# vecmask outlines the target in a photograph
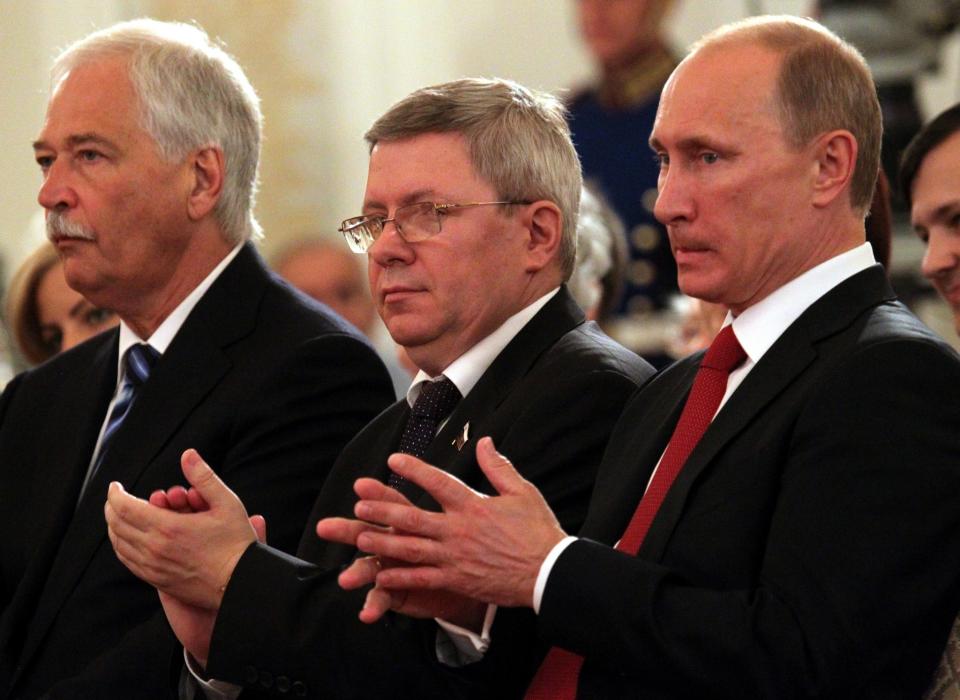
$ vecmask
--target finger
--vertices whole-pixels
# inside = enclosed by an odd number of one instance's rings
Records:
[[[443,521],[444,515],[427,511],[414,506],[376,501],[360,500],[354,507],[355,514],[360,520],[388,527],[405,532],[436,539],[442,535]]]
[[[194,512],[201,512],[209,510],[210,506],[200,493],[194,488],[190,488],[187,492],[187,499]]]
[[[239,499],[219,478],[209,466],[194,449],[188,449],[182,454],[181,463],[183,474],[202,499],[212,507],[233,505]]]
[[[155,491],[149,496],[148,501],[150,504],[160,508],[169,509],[173,509],[167,498],[166,492],[161,489]]]
[[[178,485],[170,488],[165,493],[167,501],[171,509],[180,512],[193,512],[193,509],[189,502],[187,491],[184,487]]]
[[[400,609],[407,595],[406,591],[389,591],[375,586],[368,592],[362,609],[359,615],[359,619],[366,624],[371,624],[376,622],[392,609]]]
[[[265,544],[267,540],[266,521],[263,515],[256,514],[249,517],[250,524],[255,530],[258,542]]]
[[[493,441],[490,437],[483,437],[477,442],[476,453],[479,466],[491,484],[499,494],[503,495],[516,493],[529,484],[516,470],[510,461],[496,450]]]
[[[357,548],[366,553],[375,555],[411,565],[438,565],[444,562],[446,558],[443,548],[434,540],[405,534],[398,534],[386,532],[373,532],[367,531],[357,537]]]
[[[404,505],[410,505],[410,501],[398,490],[378,480],[367,478],[361,478],[356,481],[354,485],[354,492],[363,500],[373,500],[391,502]]]
[[[155,526],[162,516],[169,515],[168,511],[151,506],[148,502],[127,493],[119,482],[112,482],[108,489],[107,503],[111,506],[112,516],[116,522],[121,522],[142,532]]]
[[[342,571],[338,577],[338,584],[345,590],[353,590],[374,583],[377,575],[381,569],[380,563],[377,557],[370,556],[355,559],[347,568]]]
[[[450,585],[451,581],[442,569],[432,566],[416,566],[414,567],[392,567],[381,569],[376,578],[377,587],[393,590],[436,590],[443,589],[457,591]]]
[[[455,477],[412,456],[401,453],[394,453],[388,459],[388,464],[393,471],[422,488],[436,500],[446,510],[449,506],[454,508],[471,498],[480,496]]]
[[[370,530],[380,531],[384,529],[362,521],[345,518],[333,517],[321,519],[316,526],[316,534],[322,539],[334,542],[356,546],[357,537],[363,532]]]

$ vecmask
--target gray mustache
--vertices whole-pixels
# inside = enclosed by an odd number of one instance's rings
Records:
[[[85,240],[95,240],[94,232],[80,224],[69,220],[64,214],[57,212],[48,212],[46,223],[46,231],[48,239],[52,241],[58,238],[71,238]]]

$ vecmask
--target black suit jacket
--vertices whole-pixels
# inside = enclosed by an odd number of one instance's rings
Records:
[[[603,546],[619,539],[671,434],[698,368],[699,354],[666,370],[632,399],[611,438],[582,533],[584,538],[563,551],[549,577],[537,622],[544,639],[586,656],[577,698],[919,698],[939,655],[960,599],[960,365],[955,353],[896,301],[878,265],[853,276],[818,300],[768,350],[716,417],[670,490],[636,558]]]
[[[389,378],[373,350],[343,321],[269,274],[253,247],[247,244],[200,300],[146,381],[80,504],[77,497],[116,382],[118,331],[109,332],[12,381],[0,401],[0,604],[0,697],[34,697],[49,689],[55,697],[156,697],[166,684],[165,673],[174,639],[159,608],[156,591],[131,575],[114,555],[106,534],[103,510],[108,482],[119,480],[128,491],[143,498],[156,489],[183,482],[179,461],[184,448],[195,447],[255,513],[265,514],[272,544],[293,551],[314,498],[341,448],[393,398]]]
[[[208,669],[213,677],[240,683],[269,695],[300,691],[309,697],[372,698],[510,697],[520,694],[539,659],[530,611],[500,609],[493,630],[497,651],[482,663],[457,671],[435,662],[436,624],[390,615],[374,626],[357,621],[365,591],[346,593],[335,584],[337,571],[357,554],[353,548],[320,541],[313,532],[316,520],[327,515],[351,515],[356,498],[351,487],[359,475],[387,479],[386,459],[396,448],[410,408],[403,400],[379,416],[344,449],[313,510],[296,559],[253,545],[240,561],[228,586],[215,628]],[[506,347],[455,410],[424,456],[479,490],[492,492],[475,462],[476,439],[488,434],[526,477],[541,489],[567,528],[579,527],[604,445],[628,395],[653,372],[647,364],[609,339],[584,317],[564,289],[537,314]],[[469,441],[460,450],[453,442],[469,422]],[[409,493],[420,506],[436,507],[422,491]]]

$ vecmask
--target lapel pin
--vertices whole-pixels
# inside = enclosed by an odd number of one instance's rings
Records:
[[[469,439],[469,422],[464,424],[461,434],[456,437],[451,444],[456,447],[457,451],[461,451],[463,447]]]

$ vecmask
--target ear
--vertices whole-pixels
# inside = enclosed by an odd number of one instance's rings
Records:
[[[198,150],[189,156],[189,162],[191,170],[191,189],[189,193],[187,207],[189,217],[195,221],[202,219],[211,213],[219,199],[222,190],[225,173],[225,160],[222,150],[215,146],[208,146]]]
[[[539,200],[527,206],[520,219],[527,232],[527,238],[525,242],[525,271],[531,273],[540,271],[556,260],[559,252],[562,235],[563,217],[559,208],[555,203],[545,200]]]
[[[847,130],[836,130],[821,135],[814,143],[816,163],[816,173],[813,192],[813,204],[817,207],[826,207],[842,195],[849,197],[849,187],[855,169],[858,151],[858,145],[854,136]]]

